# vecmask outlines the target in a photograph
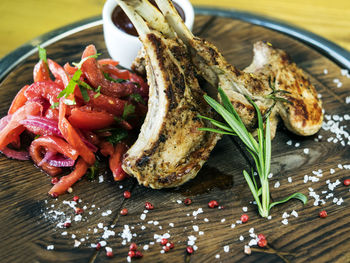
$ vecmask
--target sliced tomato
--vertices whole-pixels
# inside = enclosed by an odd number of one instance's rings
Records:
[[[4,149],[7,145],[18,139],[18,137],[25,129],[20,123],[20,121],[25,119],[26,117],[30,115],[37,116],[41,114],[42,110],[42,106],[36,102],[29,102],[20,108],[14,113],[9,121],[5,127],[1,130],[0,135],[0,150]]]
[[[103,156],[109,156],[113,155],[114,151],[114,148],[112,143],[106,141],[102,141],[104,142],[100,143],[99,148],[100,146],[100,151]]]
[[[118,98],[108,96],[101,94],[97,94],[95,91],[87,90],[90,99],[86,104],[97,108],[102,109],[116,116],[120,116],[123,114],[124,108],[126,101]],[[83,98],[79,89],[75,89],[75,93],[74,91],[75,96],[83,100]]]
[[[49,70],[47,64],[42,60],[41,60],[34,66],[33,75],[34,82],[43,81],[47,81],[52,79],[50,79]]]
[[[29,100],[31,100],[39,98],[43,98],[49,101],[51,105],[58,102],[59,100],[57,97],[62,90],[62,86],[52,81],[43,81],[41,82],[36,82],[29,86],[24,92],[25,97]]]
[[[106,59],[99,59],[98,61],[99,65],[104,65],[108,64],[113,66],[117,66],[119,63],[119,62],[112,59],[104,58]]]
[[[45,118],[52,120],[57,120],[58,122],[59,113],[57,109],[48,108],[45,114]]]
[[[76,67],[72,66],[68,63],[66,63],[63,67],[66,72],[67,73],[72,76],[74,75],[74,73],[79,69]]]
[[[88,58],[83,64],[81,68],[82,71],[88,80],[91,85],[95,88],[101,85],[101,93],[109,96],[116,97],[123,97],[133,93],[134,87],[135,89],[135,84],[131,82],[120,83],[112,82],[106,79],[103,74],[97,61],[95,58]],[[82,58],[83,59],[96,54],[96,49],[94,45],[90,45],[86,47],[83,53]]]
[[[134,91],[134,93],[138,93],[139,94],[144,98],[148,98],[149,93],[149,89],[148,85],[142,77],[134,73],[129,72],[129,77],[130,81],[134,82],[139,84],[139,85]]]
[[[59,111],[59,128],[63,136],[69,144],[73,146],[78,152],[80,156],[84,159],[84,161],[90,165],[93,165],[95,161],[95,157],[94,153],[90,150],[82,140],[78,133],[66,118],[65,115],[66,115],[67,107],[63,102],[60,102]]]
[[[108,113],[105,111],[96,111],[92,110],[87,107],[79,107],[81,108],[76,108],[72,109],[71,114],[68,119],[71,124],[75,127],[82,129],[91,130],[102,129],[107,127],[111,125],[115,122],[114,117],[112,114]]]
[[[125,172],[122,168],[122,164],[123,156],[126,152],[128,149],[127,145],[125,143],[121,142],[120,142],[118,143],[117,143],[114,149],[113,155],[109,157],[109,165],[111,172],[112,170],[114,180],[116,181],[120,181],[124,179],[126,177],[126,173]]]
[[[65,71],[63,67],[58,64],[54,61],[50,59],[47,59],[48,66],[50,70],[57,80],[59,80],[63,85],[65,88],[68,84],[70,79],[68,75]]]
[[[69,174],[60,178],[59,182],[57,183],[50,189],[49,194],[52,195],[54,194],[59,195],[63,194],[76,182],[85,174],[88,168],[87,164],[84,160],[80,158],[76,163],[74,171],[73,171]]]
[[[15,112],[27,102],[27,97],[25,96],[25,92],[29,85],[25,85],[16,95],[12,102],[8,112],[8,114],[13,114]]]
[[[125,70],[121,70],[114,66],[109,64],[106,64],[101,66],[102,71],[109,74],[112,78],[119,79],[129,80],[129,71]]]

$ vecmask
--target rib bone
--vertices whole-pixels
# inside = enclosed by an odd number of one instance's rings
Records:
[[[175,33],[165,26],[159,26],[167,32],[163,34],[152,27],[159,27],[150,21],[154,18],[144,13],[143,9],[139,5],[135,7],[135,3],[141,1],[127,1],[117,0],[133,23],[139,34],[143,44],[147,77],[150,88],[148,107],[148,112],[137,140],[126,154],[123,163],[123,168],[127,173],[136,177],[141,184],[155,188],[174,187],[182,184],[196,175],[208,157],[220,136],[209,132],[198,131],[199,127],[208,127],[208,123],[198,118],[198,114],[211,115],[209,108],[203,99],[204,93],[200,88],[193,69],[188,51],[186,47],[181,40],[174,37]]]

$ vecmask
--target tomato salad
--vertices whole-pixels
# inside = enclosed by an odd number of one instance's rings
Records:
[[[36,165],[52,177],[61,176],[48,193],[55,197],[64,193],[87,172],[93,174],[98,164],[99,155],[109,158],[109,167],[116,182],[127,177],[121,166],[123,157],[132,141],[130,133],[137,132],[147,111],[148,89],[147,84],[143,78],[129,71],[117,68],[118,62],[111,59],[98,59],[98,55],[94,45],[89,45],[84,50],[81,61],[72,65],[66,63],[63,67],[51,59],[46,58],[46,50],[39,47],[39,61],[35,66],[33,72],[34,83],[25,86],[18,92],[11,105],[7,115],[0,120],[0,151],[9,158],[24,160],[32,159]]]

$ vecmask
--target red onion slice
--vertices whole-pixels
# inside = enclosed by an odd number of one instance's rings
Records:
[[[75,161],[69,158],[64,158],[66,157],[56,155],[52,158],[48,160],[49,165],[56,167],[70,167],[74,166],[75,162]]]
[[[20,123],[26,127],[29,131],[35,130],[37,135],[38,129],[42,134],[39,135],[52,135],[60,137],[63,137],[62,134],[58,128],[58,123],[55,121],[47,119],[47,118],[35,116],[28,116],[28,118],[24,120],[20,121]]]
[[[85,145],[93,152],[97,152],[98,148],[94,145],[88,141],[88,140],[81,136],[81,138]]]
[[[7,147],[5,147],[2,151],[2,152],[6,157],[19,160],[29,160],[29,153],[25,151],[18,151],[11,149]]]
[[[45,163],[46,163],[52,158],[56,155],[56,152],[51,151],[47,151],[45,154],[44,158],[37,164],[39,167],[43,165]]]

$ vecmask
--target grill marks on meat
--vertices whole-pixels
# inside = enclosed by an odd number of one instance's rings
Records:
[[[286,127],[295,134],[306,136],[315,134],[321,127],[323,119],[322,104],[318,98],[315,88],[311,83],[305,73],[293,63],[289,59],[288,55],[283,51],[272,47],[268,44],[260,41],[254,45],[254,58],[252,63],[249,67],[242,71],[229,64],[215,46],[207,41],[194,36],[188,29],[178,15],[170,0],[156,0],[156,2],[167,21],[177,34],[188,47],[191,53],[193,63],[196,68],[198,74],[207,80],[213,88],[215,93],[219,85],[228,95],[243,121],[249,128],[255,127],[256,117],[249,102],[244,97],[244,95],[250,96],[257,104],[262,112],[268,110],[275,102],[271,99],[266,98],[272,92],[271,85],[271,80],[276,90],[282,90],[290,92],[282,96],[282,93],[275,94],[279,97],[283,97],[291,102],[289,103],[277,101],[271,115],[271,134],[274,135],[279,116],[281,117]]]
[[[163,34],[148,27],[152,23],[148,23],[147,30],[140,20],[141,18],[132,7],[127,5],[121,1],[121,7],[127,9],[132,15],[131,19],[138,31],[144,48],[145,67],[150,88],[149,101],[149,109],[144,123],[141,129],[138,139],[126,154],[123,163],[123,168],[127,173],[136,177],[140,184],[154,188],[174,187],[182,184],[196,175],[208,157],[220,136],[209,132],[198,131],[199,127],[209,127],[208,123],[197,117],[198,114],[210,115],[210,109],[203,99],[204,92],[200,88],[193,69],[187,49],[180,39],[172,38],[166,38]]]
[[[281,102],[277,102],[276,106],[276,110],[281,117],[286,127],[291,131],[299,135],[307,136],[316,133],[321,127],[323,119],[322,107],[322,103],[317,97],[317,93],[305,72],[296,66],[296,64],[290,61],[289,56],[282,50],[273,48],[270,44],[261,41],[254,44],[254,56],[252,64],[244,70],[272,80],[276,90],[281,90],[289,92],[277,95],[283,97],[291,103]]]
[[[211,88],[208,92],[210,96],[217,97],[217,90],[219,86],[225,91],[247,128],[254,130],[257,121],[255,110],[245,96],[251,97],[259,107],[263,114],[271,110],[271,136],[274,138],[279,116],[290,131],[300,135],[312,135],[320,129],[323,120],[322,105],[313,86],[304,72],[291,62],[285,52],[274,48],[263,42],[259,42],[254,45],[254,58],[252,64],[243,71],[229,64],[214,45],[193,35],[186,27],[170,0],[155,0],[161,12],[150,4],[147,0],[116,0],[131,20],[138,31],[143,47],[133,65],[133,69],[142,74],[146,72],[150,88],[148,112],[137,141],[128,151],[123,162],[123,169],[138,179],[139,183],[155,188],[172,187],[180,185],[194,177],[207,159],[220,136],[212,133],[197,131],[201,127],[211,126],[196,116],[200,115],[212,116],[207,104],[203,100],[203,93],[199,86],[196,76],[203,78]],[[289,101],[289,103],[272,99],[270,95],[279,90],[283,90],[273,94]]]

